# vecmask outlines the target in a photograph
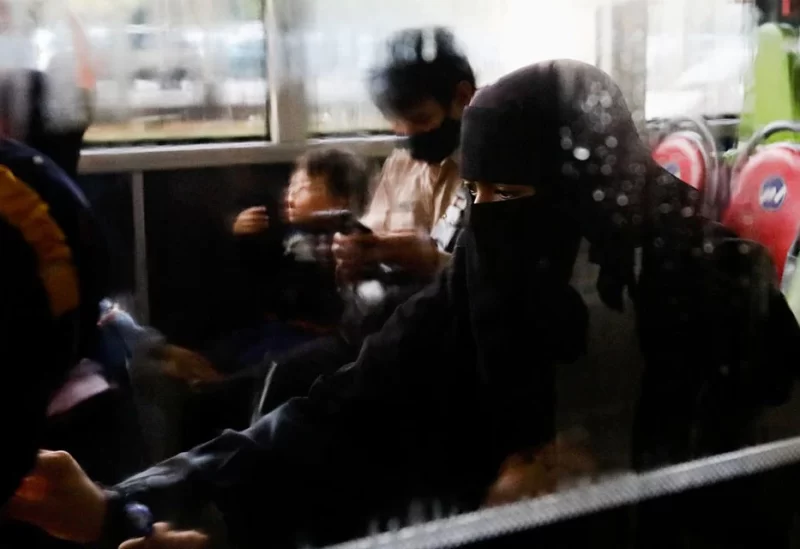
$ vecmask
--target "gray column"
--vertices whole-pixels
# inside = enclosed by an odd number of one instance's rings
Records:
[[[612,32],[611,75],[621,88],[634,116],[637,125],[643,132],[645,123],[645,107],[647,83],[647,48],[648,0],[624,0],[613,3],[611,16]]]

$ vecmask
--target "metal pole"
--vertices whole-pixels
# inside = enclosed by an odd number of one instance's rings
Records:
[[[131,176],[131,187],[133,210],[134,240],[134,281],[135,287],[134,298],[136,317],[143,324],[149,324],[150,319],[149,286],[149,276],[146,225],[145,193],[144,188],[144,177],[143,172],[133,172]]]
[[[300,9],[298,0],[266,0],[265,24],[268,50],[266,71],[269,88],[270,112],[269,128],[272,141],[278,143],[302,142],[306,139],[308,131],[308,108],[304,80],[304,59],[300,45]]]

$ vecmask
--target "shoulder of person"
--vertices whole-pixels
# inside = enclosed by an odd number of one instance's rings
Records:
[[[396,148],[387,158],[384,164],[384,171],[390,170],[394,171],[406,169],[418,165],[419,161],[413,159],[410,154],[409,151],[403,148]]]

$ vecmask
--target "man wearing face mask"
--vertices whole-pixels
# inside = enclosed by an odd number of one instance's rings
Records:
[[[369,83],[373,101],[390,122],[395,133],[405,138],[404,146],[393,153],[387,160],[367,213],[362,221],[375,234],[352,236],[336,235],[334,249],[341,280],[361,281],[381,263],[424,281],[428,280],[449,261],[459,216],[465,205],[464,198],[459,198],[460,178],[457,157],[462,113],[476,91],[475,76],[467,58],[457,47],[453,34],[443,28],[403,30],[388,42],[388,61],[370,74]]]

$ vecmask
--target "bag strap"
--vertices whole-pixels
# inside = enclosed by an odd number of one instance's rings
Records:
[[[431,237],[436,243],[439,250],[450,253],[454,249],[456,240],[463,226],[467,207],[470,205],[471,197],[464,187],[460,187],[456,192],[450,205],[442,216],[436,223],[431,232]]]

